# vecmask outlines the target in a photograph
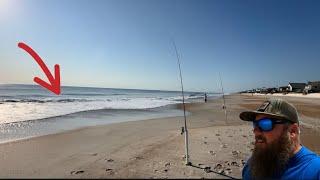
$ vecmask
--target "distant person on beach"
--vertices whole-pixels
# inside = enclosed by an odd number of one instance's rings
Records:
[[[300,129],[298,115],[296,108],[291,104],[281,99],[272,99],[265,102],[255,111],[245,111],[240,114],[240,118],[245,121],[252,121],[254,129],[253,132],[255,136],[255,146],[252,155],[244,166],[242,173],[242,178],[245,179],[320,179],[320,156],[319,156],[300,143]]]
[[[207,94],[205,92],[204,97],[204,101],[207,102]]]

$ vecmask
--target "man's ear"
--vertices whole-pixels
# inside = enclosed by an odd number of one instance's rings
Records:
[[[299,135],[300,133],[299,125],[296,123],[294,123],[290,125],[289,128],[290,137],[295,137]]]

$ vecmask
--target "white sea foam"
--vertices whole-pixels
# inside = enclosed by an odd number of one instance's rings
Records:
[[[31,120],[40,119],[51,117],[64,115],[72,113],[91,110],[104,109],[143,109],[154,108],[172,104],[178,103],[178,101],[164,99],[150,98],[136,98],[132,99],[128,98],[115,98],[111,100],[103,100],[87,101],[64,102],[58,102],[36,103],[32,102],[22,103],[8,103],[0,104],[0,123],[7,123],[23,121]]]

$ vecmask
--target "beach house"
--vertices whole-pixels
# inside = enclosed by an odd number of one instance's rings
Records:
[[[289,92],[295,92],[299,93],[303,92],[304,88],[305,90],[306,83],[289,83],[288,88]]]
[[[282,86],[278,88],[278,92],[283,93],[285,93],[289,91],[289,87],[287,86]]]
[[[278,89],[274,87],[270,88],[267,88],[267,93],[274,94],[272,93],[277,93],[278,91]]]
[[[309,81],[307,85],[305,87],[304,92],[309,93],[316,92],[320,92],[320,81],[312,81],[314,82]]]

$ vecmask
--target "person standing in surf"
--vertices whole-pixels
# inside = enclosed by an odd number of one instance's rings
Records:
[[[240,114],[240,119],[253,122],[255,141],[254,149],[252,155],[244,166],[242,173],[242,178],[245,179],[320,179],[320,157],[305,146],[301,145],[300,136],[300,125],[296,108],[291,104],[284,100],[280,99],[272,99],[265,102],[255,111],[245,111]]]

